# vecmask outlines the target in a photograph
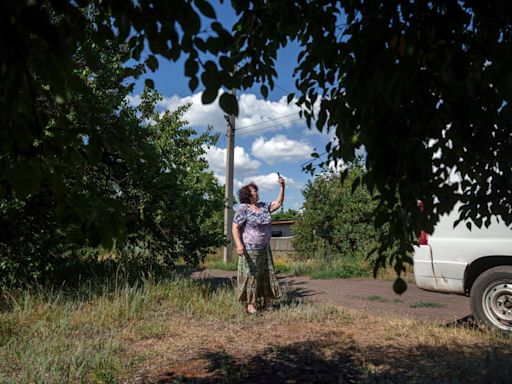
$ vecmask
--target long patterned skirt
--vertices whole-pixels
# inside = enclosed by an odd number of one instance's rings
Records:
[[[262,249],[246,249],[243,256],[239,256],[238,263],[238,271],[237,286],[238,300],[244,303],[251,304],[264,304],[265,301],[270,301],[281,297],[281,291],[275,273],[273,259],[270,246]]]

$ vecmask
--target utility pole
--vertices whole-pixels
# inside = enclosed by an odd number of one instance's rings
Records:
[[[224,231],[226,239],[226,245],[224,249],[224,255],[223,259],[225,264],[230,262],[232,254],[232,245],[233,241],[231,228],[233,217],[233,190],[234,156],[234,143],[235,119],[235,115],[231,114],[226,116],[227,124],[227,147],[226,168],[225,191],[225,198],[226,202],[224,218]],[[233,89],[231,94],[235,95],[235,90]]]

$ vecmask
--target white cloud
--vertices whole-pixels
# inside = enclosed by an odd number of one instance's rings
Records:
[[[234,193],[244,185],[241,181],[235,178],[233,181],[233,187]],[[214,173],[214,175],[220,185],[225,185],[226,179],[227,178],[223,175],[221,175]]]
[[[126,100],[130,106],[134,107],[138,106],[141,102],[141,98],[140,95],[128,95],[127,97],[126,95]]]
[[[342,159],[339,159],[335,161],[334,160],[330,160],[326,167],[327,168],[327,172],[341,173],[343,171],[348,168],[348,164]]]
[[[218,99],[211,104],[203,105],[201,101],[201,93],[197,93],[193,95],[181,98],[175,95],[171,97],[166,97],[157,104],[158,107],[172,111],[178,107],[191,102],[191,106],[184,116],[184,120],[186,120],[190,126],[196,127],[197,126],[205,127],[209,125],[213,126],[217,130],[225,130],[227,122],[226,121],[223,113],[218,104]]]
[[[241,147],[237,146],[234,150],[234,172],[239,177],[243,177],[257,172],[261,164],[258,160],[252,159],[248,153]],[[205,148],[206,152],[204,156],[208,163],[210,168],[216,175],[225,176],[227,149],[213,146]]]
[[[294,103],[288,104],[285,96],[278,101],[271,101],[259,99],[253,94],[241,94],[238,98],[240,112],[235,124],[237,129],[245,135],[252,134],[256,134],[270,127],[277,129],[287,128],[296,125],[305,125],[304,121],[300,120],[298,114],[299,109]],[[192,103],[191,107],[183,117],[192,127],[199,126],[205,127],[209,125],[213,126],[216,131],[224,131],[227,125],[224,114],[218,103],[218,99],[212,103],[204,106],[201,101],[201,93],[197,93],[191,96],[181,98],[177,96],[167,97],[158,103],[158,106],[166,110],[174,110],[179,106],[188,103]],[[134,101],[137,96],[130,96]]]
[[[271,128],[276,129],[288,128],[294,125],[305,125],[305,121],[299,118],[299,108],[293,103],[287,104],[287,97],[283,97],[277,101],[271,101],[257,98],[254,94],[241,94],[239,100],[240,114],[236,122],[236,128],[245,134],[257,133]]]
[[[266,175],[255,175],[246,177],[241,181],[235,178],[233,182],[233,188],[235,193],[243,186],[251,183],[255,183],[258,187],[260,191],[268,191],[277,190],[279,186],[277,173],[271,173]],[[292,178],[281,175],[285,180],[287,187],[300,187],[300,184],[298,183]],[[220,185],[225,185],[226,180],[225,175],[221,175],[214,172],[214,174],[218,181]]]
[[[279,186],[277,173],[269,173],[271,174],[246,177],[243,181],[243,186],[253,181],[257,185],[260,190],[271,190],[278,189]],[[298,184],[294,179],[281,175],[285,180],[287,186],[297,186]]]
[[[257,138],[252,145],[252,153],[254,156],[264,160],[271,165],[279,162],[291,162],[309,159],[311,154],[315,149],[308,143],[304,141],[298,141],[287,138],[285,135],[276,135],[267,141],[262,137]]]

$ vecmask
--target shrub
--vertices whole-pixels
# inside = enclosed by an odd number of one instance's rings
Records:
[[[309,182],[304,191],[304,208],[296,223],[292,228],[294,235],[293,244],[299,259],[317,259],[330,263],[342,258],[364,259],[378,244],[379,230],[375,227],[373,214],[376,204],[367,188],[360,186],[352,190],[351,185],[355,179],[364,176],[364,168],[360,165],[352,165],[345,180],[337,173],[331,172],[317,176],[313,182]]]

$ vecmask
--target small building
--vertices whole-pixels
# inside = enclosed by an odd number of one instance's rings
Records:
[[[272,251],[275,256],[284,255],[288,256],[294,252],[293,244],[292,243],[293,235],[291,230],[291,226],[295,224],[295,220],[273,220],[271,226],[272,224],[272,237],[270,243]]]
[[[294,235],[292,235],[291,226],[295,224],[295,220],[272,220],[271,227],[272,233],[272,237],[290,237]]]

